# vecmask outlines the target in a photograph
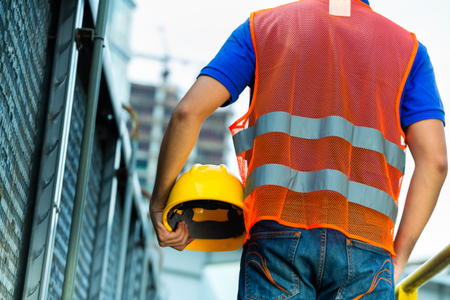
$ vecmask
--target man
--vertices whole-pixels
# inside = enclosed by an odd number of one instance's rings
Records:
[[[197,138],[202,122],[219,107],[231,104],[247,85],[252,89],[250,110],[230,127],[245,188],[244,216],[248,235],[243,251],[238,299],[394,299],[394,288],[416,242],[433,211],[447,172],[446,148],[443,127],[444,113],[426,48],[409,32],[371,10],[368,1],[304,0],[255,13],[233,33],[215,58],[201,73],[198,79],[174,111],[162,143],[155,187],[151,204],[151,216],[160,245],[182,250],[191,241],[186,224],[180,223],[174,232],[170,232],[162,225],[162,212],[171,189]],[[398,198],[404,171],[406,144],[409,148],[416,164],[400,225],[394,242],[394,228],[398,207]]]

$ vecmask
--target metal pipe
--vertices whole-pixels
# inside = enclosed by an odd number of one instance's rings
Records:
[[[138,133],[139,121],[135,110],[130,107],[123,106],[130,114],[134,122],[134,131],[131,137],[131,154],[128,172],[127,182],[125,192],[124,207],[122,220],[121,243],[119,262],[119,266],[116,290],[115,299],[118,300],[122,299],[123,281],[124,274],[126,261],[128,241],[130,224],[133,195],[134,189],[133,178],[135,170],[138,144]]]
[[[415,271],[399,283],[396,288],[396,294],[398,299],[402,300],[413,299],[417,299],[417,290],[426,283],[433,277],[442,271],[450,265],[450,245],[449,245],[435,256],[431,258]]]
[[[102,69],[102,58],[109,4],[109,0],[100,0],[99,3],[94,40],[93,56],[91,64],[90,77],[87,99],[86,113],[84,123],[80,157],[73,210],[69,241],[68,246],[68,250],[62,294],[62,300],[72,300],[73,296],[78,258],[80,242],[82,230],[86,195],[90,166],[95,127],[95,122],[97,111],[98,99]]]

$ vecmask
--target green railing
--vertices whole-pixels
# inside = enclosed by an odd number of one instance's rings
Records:
[[[442,271],[448,266],[450,265],[450,245],[449,245],[435,256],[430,259],[415,271],[399,283],[396,287],[396,299],[401,300],[414,300],[418,299],[418,289],[431,279],[433,277]]]

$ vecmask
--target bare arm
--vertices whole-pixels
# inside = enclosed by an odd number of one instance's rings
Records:
[[[447,174],[447,153],[443,123],[439,120],[433,119],[429,119],[412,124],[407,128],[406,139],[415,163],[415,168],[407,195],[403,214],[399,228],[394,243],[394,248],[397,256],[394,258],[395,274],[395,285],[401,273],[406,264],[413,249],[420,235],[428,221],[436,205],[439,195],[441,189]]]
[[[185,163],[197,139],[202,124],[207,117],[211,114],[230,97],[228,90],[218,81],[208,76],[200,76],[175,109],[167,128],[162,142],[158,161],[158,165],[155,186],[152,195],[150,206],[150,214],[160,246],[164,247],[169,246],[182,251],[191,240],[188,238],[189,232],[187,226],[184,222],[180,222],[175,231],[171,232],[164,227],[162,220],[162,214],[172,187],[175,182],[177,177]]]

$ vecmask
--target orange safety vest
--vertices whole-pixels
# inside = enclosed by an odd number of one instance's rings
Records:
[[[240,171],[245,187],[244,215],[247,232],[259,220],[274,220],[288,226],[305,229],[324,227],[339,230],[348,236],[383,248],[395,255],[393,247],[394,226],[398,209],[398,199],[405,167],[405,135],[400,125],[399,110],[401,96],[418,48],[418,42],[414,35],[382,16],[372,11],[369,6],[358,0],[352,0],[351,17],[337,17],[329,14],[329,2],[325,0],[304,0],[250,14],[250,25],[256,60],[255,83],[250,110],[230,127],[232,133]]]

